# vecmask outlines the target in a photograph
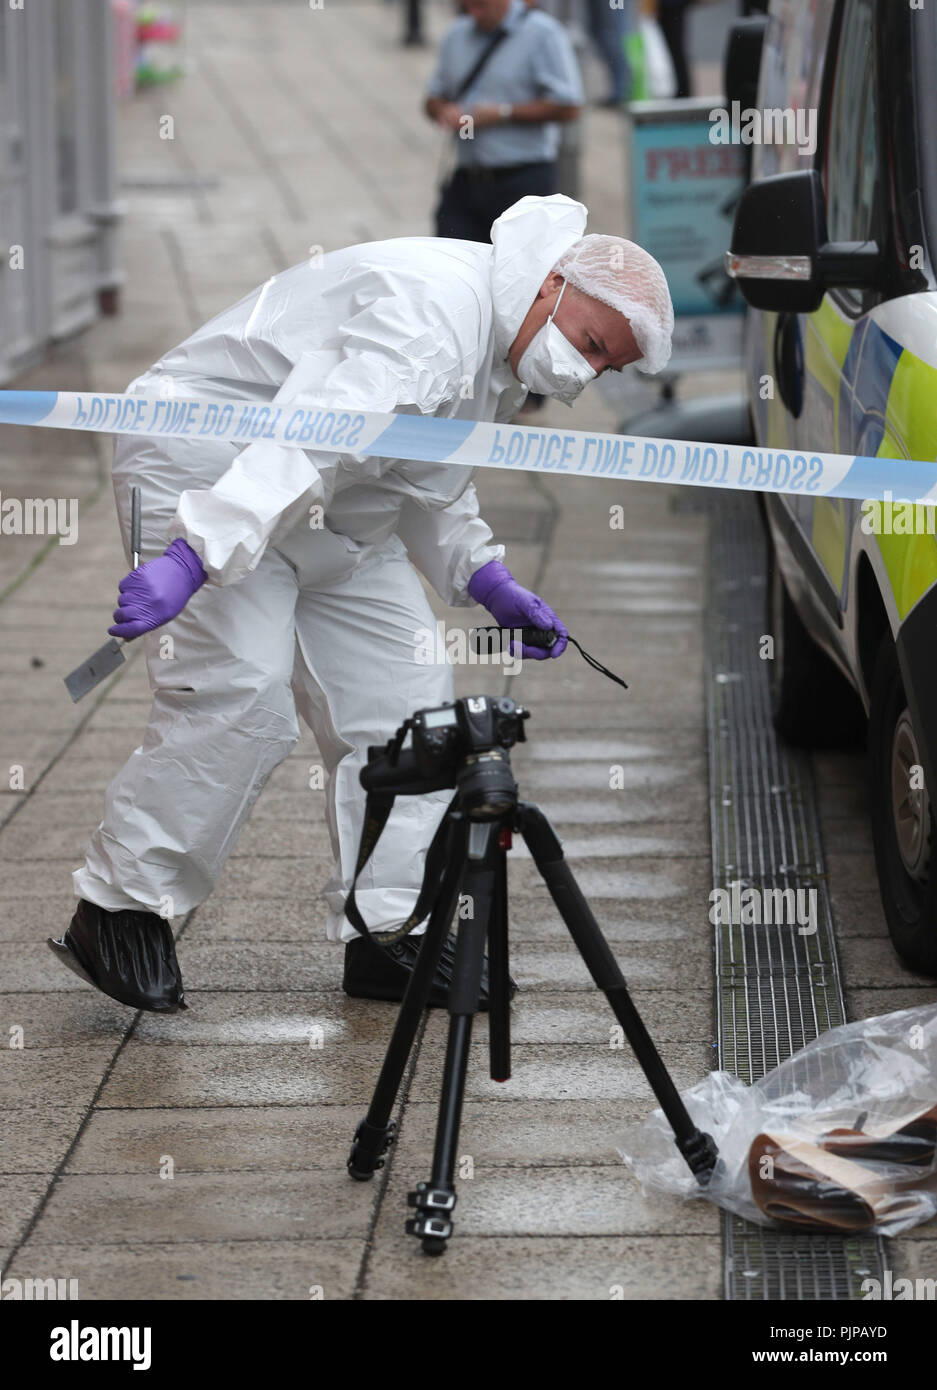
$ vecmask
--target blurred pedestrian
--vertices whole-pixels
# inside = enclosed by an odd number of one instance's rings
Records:
[[[691,92],[691,81],[685,46],[685,23],[687,6],[692,0],[657,0],[657,18],[672,57],[677,84],[676,98],[690,97]]]
[[[638,26],[636,0],[586,0],[586,8],[589,31],[599,53],[608,70],[610,81],[610,92],[603,105],[618,106],[628,99],[631,77],[625,46],[626,37]]]
[[[425,107],[427,115],[445,130],[451,131],[457,153],[457,166],[442,188],[436,214],[436,232],[443,237],[489,242],[492,221],[524,195],[548,196],[555,191],[559,132],[558,123],[578,118],[584,98],[581,79],[570,42],[560,22],[520,0],[464,0],[464,13],[443,36],[437,67],[429,84]]]

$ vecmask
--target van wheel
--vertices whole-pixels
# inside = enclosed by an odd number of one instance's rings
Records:
[[[934,813],[926,787],[913,785],[922,779],[919,747],[907,704],[892,634],[886,633],[878,652],[872,682],[869,730],[873,840],[882,902],[891,938],[898,954],[908,967],[927,976],[937,976],[937,859],[932,863],[932,846],[937,845],[934,833]]]
[[[810,636],[787,593],[778,565],[772,556],[769,563],[767,609],[768,632],[774,637],[774,658],[768,663],[773,724],[784,739],[796,746],[814,748],[849,749],[862,745],[865,734],[865,716],[858,696],[844,676]]]

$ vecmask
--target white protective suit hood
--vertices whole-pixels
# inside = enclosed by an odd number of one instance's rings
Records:
[[[547,197],[525,196],[504,212],[491,226],[493,250],[491,265],[491,283],[495,324],[495,359],[505,359],[521,325],[536,297],[540,287],[563,253],[584,235],[588,212],[584,205],[563,195],[552,195]]]

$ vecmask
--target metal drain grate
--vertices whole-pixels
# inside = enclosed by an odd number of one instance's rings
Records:
[[[827,1236],[787,1231],[771,1231],[727,1214],[724,1226],[726,1258],[726,1298],[736,1301],[836,1301],[861,1299],[860,1283],[867,1277],[883,1278],[883,1256],[881,1238]]]
[[[753,497],[710,493],[705,495],[711,519],[707,660],[710,790],[714,888],[735,892],[732,919],[750,914],[736,910],[745,889],[792,891],[810,930],[803,934],[787,912],[783,922],[749,924],[733,920],[715,927],[717,1030],[720,1066],[751,1083],[824,1031],[846,1021],[809,757],[778,742],[771,722],[767,664],[758,653],[765,628],[765,539]],[[884,1248],[880,1237],[819,1236],[763,1228],[728,1214],[724,1220],[726,1297],[733,1300],[859,1299],[862,1278],[883,1276]]]

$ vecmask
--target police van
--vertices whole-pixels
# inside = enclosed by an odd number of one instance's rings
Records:
[[[767,448],[930,460],[937,458],[937,4],[922,0],[772,0],[759,39],[758,107],[815,119],[816,142],[784,141],[752,147],[751,181],[739,202],[727,265],[750,307],[746,329],[746,374],[756,442]],[[898,489],[893,503],[874,504],[792,494],[763,497],[770,540],[769,629],[776,639],[771,675],[775,723],[784,736],[803,746],[830,746],[867,736],[870,757],[872,829],[882,900],[894,946],[910,968],[937,976],[937,845],[932,797],[937,801],[937,541],[933,507],[908,508]],[[791,119],[791,129],[810,129],[810,121]]]

